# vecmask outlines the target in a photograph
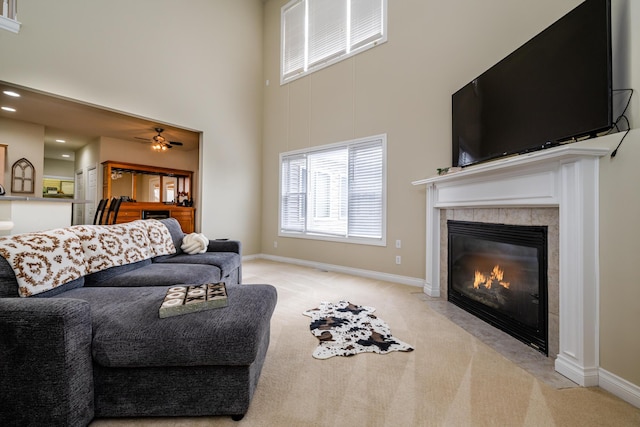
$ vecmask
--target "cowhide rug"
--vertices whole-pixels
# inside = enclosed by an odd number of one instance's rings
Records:
[[[384,354],[394,351],[410,352],[414,349],[408,344],[394,338],[391,334],[389,327],[384,321],[373,314],[376,308],[356,305],[345,301],[341,301],[337,303],[322,302],[319,307],[307,310],[303,314],[312,318],[310,329],[313,335],[319,339],[320,343],[313,353],[313,357],[319,359],[325,359],[335,356],[352,356],[359,353],[370,352]]]

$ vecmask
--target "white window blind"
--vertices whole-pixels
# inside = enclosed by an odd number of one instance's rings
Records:
[[[386,8],[387,0],[292,0],[281,8],[281,84],[297,78],[373,47],[387,40],[386,29]]]
[[[288,77],[304,72],[305,56],[305,50],[306,4],[303,0],[298,0],[288,4],[283,8],[282,15],[282,44],[283,62],[282,67],[284,75]]]
[[[346,21],[347,13],[346,0],[307,0],[309,9],[308,14],[308,66],[312,67],[320,62],[324,62],[342,55],[346,52],[347,44],[346,28],[347,20]]]
[[[379,142],[375,142],[350,146],[349,179],[348,228],[351,236],[362,237],[376,237],[381,238],[383,211],[383,167],[383,154]]]
[[[283,231],[296,232],[303,232],[305,228],[306,204],[306,188],[307,176],[306,157],[302,154],[283,157],[281,160],[281,171],[282,175],[281,180],[281,228]]]
[[[280,235],[296,237],[316,238],[383,245],[385,244],[385,205],[386,135],[380,135],[372,137],[319,147],[310,150],[281,153]]]
[[[351,0],[351,22],[350,47],[353,50],[382,38],[383,34],[383,8],[380,0]]]

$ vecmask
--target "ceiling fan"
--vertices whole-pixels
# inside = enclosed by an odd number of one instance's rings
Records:
[[[139,139],[152,142],[152,149],[156,151],[165,151],[176,146],[182,146],[184,143],[177,141],[170,141],[165,138],[161,133],[164,132],[164,128],[156,127],[155,130],[158,133],[150,139],[146,138],[135,137]]]

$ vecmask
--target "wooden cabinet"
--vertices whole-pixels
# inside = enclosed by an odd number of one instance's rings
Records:
[[[116,223],[123,223],[130,222],[135,220],[142,219],[142,211],[140,207],[134,206],[130,207],[125,205],[136,205],[132,203],[122,203],[118,215],[116,219]]]
[[[171,217],[175,218],[180,224],[182,229],[185,233],[189,233],[194,232],[195,226],[195,212],[194,208],[182,207],[172,208],[170,212]]]
[[[179,222],[182,229],[185,233],[191,233],[195,231],[195,208],[172,205],[166,205],[161,203],[141,202],[122,202],[116,221],[116,223],[125,223],[140,219],[157,218],[173,217]]]
[[[111,161],[107,161],[103,163],[103,198],[110,199],[114,197],[130,200],[122,203],[115,223],[124,223],[140,219],[173,217],[180,223],[182,230],[186,233],[191,233],[195,231],[195,208],[181,205],[186,200],[192,201],[192,171],[181,170]]]

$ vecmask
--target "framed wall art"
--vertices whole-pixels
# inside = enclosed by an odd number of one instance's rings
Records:
[[[11,172],[11,189],[12,193],[24,193],[33,194],[35,185],[35,169],[31,162],[29,162],[26,158],[22,158],[13,164]]]

